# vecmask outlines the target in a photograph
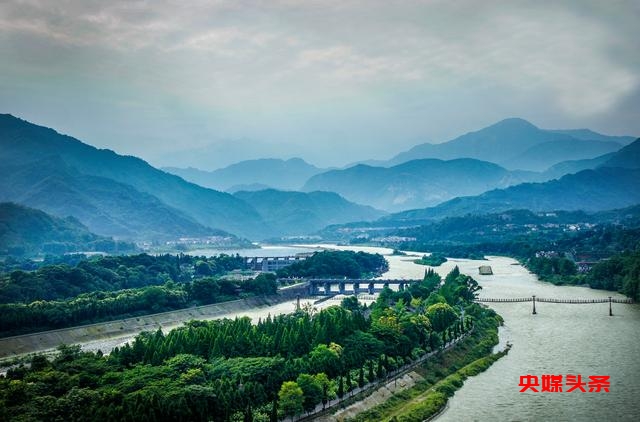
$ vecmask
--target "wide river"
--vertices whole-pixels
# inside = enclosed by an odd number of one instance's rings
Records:
[[[447,409],[437,418],[437,422],[460,421],[640,421],[640,307],[636,305],[613,304],[613,317],[608,315],[608,304],[568,304],[536,303],[537,315],[532,315],[532,303],[489,303],[505,320],[504,327],[500,329],[500,349],[509,341],[513,346],[509,354],[496,362],[485,372],[467,380],[462,388],[450,399]],[[510,298],[527,297],[597,299],[621,295],[579,287],[561,287],[541,282],[511,258],[490,257],[488,261],[452,260],[435,269],[444,276],[456,265],[465,273],[473,276],[482,286],[480,297]],[[610,392],[519,393],[520,377],[528,374],[539,376],[546,374],[565,375],[581,375],[585,381],[591,375],[610,375]],[[390,270],[381,278],[410,279],[422,278],[426,267],[412,263],[416,256],[389,256],[391,250],[383,248],[359,247],[333,247],[339,249],[383,253],[390,262]],[[294,310],[294,301],[225,316],[247,315],[255,319]],[[307,251],[306,247],[319,245],[298,245],[294,247],[274,247],[250,252],[259,256],[275,256]],[[478,276],[478,266],[489,264],[495,275]],[[120,339],[113,344],[96,343],[105,351],[127,339]],[[337,302],[327,301],[317,306],[328,306]],[[203,254],[216,254],[216,251],[198,251]],[[89,350],[95,344],[87,344]]]
[[[608,316],[608,304],[568,304],[536,303],[537,314],[532,316],[532,303],[489,303],[506,321],[500,332],[500,348],[508,341],[513,345],[509,354],[496,362],[484,373],[468,379],[460,390],[450,399],[448,407],[436,420],[440,422],[456,421],[640,421],[640,305],[613,304],[613,316]],[[541,282],[513,259],[491,256],[488,261],[452,260],[435,269],[444,276],[457,264],[462,272],[473,276],[482,286],[480,297],[513,298],[535,295],[546,298],[574,298],[595,299],[624,296],[582,287],[556,286]],[[540,376],[546,374],[565,375],[581,375],[586,382],[590,375],[610,375],[610,392],[520,393],[519,377],[528,374]],[[412,257],[387,256],[392,270],[383,277],[394,278],[422,278],[425,267],[413,264]],[[491,265],[494,275],[478,276],[478,265]],[[362,251],[388,253],[389,249],[375,248],[342,248]]]

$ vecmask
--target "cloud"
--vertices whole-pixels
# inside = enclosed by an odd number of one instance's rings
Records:
[[[150,148],[176,148],[175,138],[198,144],[224,139],[250,138],[271,141],[278,152],[285,143],[322,154],[323,160],[354,160],[362,157],[331,157],[339,146],[355,155],[365,148],[378,155],[395,152],[387,140],[403,143],[415,138],[443,139],[517,113],[543,126],[558,127],[575,124],[640,134],[640,124],[622,116],[631,94],[640,88],[640,58],[636,40],[640,38],[638,2],[563,1],[544,4],[534,1],[422,1],[400,2],[373,1],[192,1],[66,0],[54,3],[44,0],[10,0],[0,3],[0,89],[9,94],[0,99],[0,108],[8,112],[22,112],[29,118],[83,134],[97,132],[94,138],[102,145],[142,154]],[[63,116],[52,111],[57,108],[68,110]],[[146,138],[132,135],[148,131]],[[74,113],[86,118],[72,120]]]

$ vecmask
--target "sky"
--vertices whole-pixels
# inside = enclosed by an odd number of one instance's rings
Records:
[[[210,170],[245,159],[265,157],[286,158],[299,156],[318,166],[339,166],[359,160],[388,158],[421,142],[442,142],[509,117],[522,117],[543,128],[587,128],[613,135],[640,136],[640,1],[460,1],[284,0],[256,1],[4,0],[0,4],[0,111],[52,128],[93,145],[144,158],[156,165],[194,166]]]

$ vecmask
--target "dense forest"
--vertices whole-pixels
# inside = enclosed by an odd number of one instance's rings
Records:
[[[14,269],[29,265],[29,261],[5,260],[4,266],[10,270],[0,276],[0,336],[14,335],[179,309],[196,305],[203,305],[258,295],[275,295],[279,284],[274,273],[263,273],[252,278],[247,276],[230,278],[222,276],[232,271],[245,269],[245,259],[239,256],[220,255],[213,257],[196,257],[184,254],[155,256],[140,254],[127,256],[99,256],[90,258],[74,256],[50,257],[48,263],[32,270]],[[326,268],[332,268],[331,275],[335,277],[363,277],[387,269],[386,259],[377,254],[347,252],[318,252],[292,269],[286,268],[280,273],[298,277],[327,272]]]
[[[378,254],[371,254],[363,252],[343,251],[323,251],[317,253],[303,261],[300,261],[282,269],[277,272],[279,277],[287,278],[291,277],[338,278],[344,277],[354,279],[371,278],[388,270],[388,264],[382,255]]]
[[[82,259],[72,265],[61,263],[42,266],[34,271],[16,270],[0,275],[0,303],[20,302],[25,303],[42,300],[56,300],[74,297],[80,294],[99,291],[104,292],[158,285],[162,285],[169,281],[184,282],[200,277],[222,275],[229,271],[245,267],[244,259],[238,255],[234,256],[222,255],[214,257],[196,257],[182,254],[153,256],[146,254],[136,255],[104,256]]]
[[[273,421],[303,413],[336,396],[343,396],[356,386],[385,377],[386,373],[418,357],[467,331],[475,322],[490,320],[497,324],[495,313],[470,302],[479,287],[471,277],[460,275],[456,267],[441,286],[440,277],[432,271],[427,272],[424,280],[399,293],[385,289],[370,309],[363,308],[354,297],[345,299],[342,304],[319,311],[307,308],[292,314],[266,318],[252,323],[247,317],[233,320],[194,321],[168,333],[157,331],[140,334],[132,344],[116,349],[108,356],[80,351],[77,347],[63,346],[52,360],[40,355],[34,356],[29,364],[11,369],[0,380],[0,419],[21,421],[44,420],[60,421],[109,420],[136,421],[168,420],[185,421]],[[489,354],[494,338],[488,340],[485,348]],[[459,309],[465,309],[465,318],[461,319]]]

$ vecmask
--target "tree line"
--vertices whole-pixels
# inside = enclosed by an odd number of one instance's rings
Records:
[[[354,279],[371,278],[388,270],[388,263],[382,255],[362,252],[344,251],[324,251],[316,253],[304,260],[296,262],[291,265],[277,271],[278,276],[284,278],[294,277],[313,278],[342,278],[344,277]]]
[[[42,266],[31,271],[15,270],[0,275],[0,303],[27,303],[39,300],[51,300],[66,299],[83,293],[99,291],[112,291],[164,284],[169,281],[178,282],[187,282],[199,277],[222,275],[229,271],[246,267],[244,259],[238,255],[234,256],[222,255],[211,257],[196,257],[182,254],[153,256],[146,254],[129,255],[86,257],[76,261],[54,263]]]
[[[638,255],[640,251],[640,228],[608,224],[603,224],[590,229],[571,232],[566,232],[557,227],[542,231],[504,235],[504,240],[483,241],[479,235],[475,240],[455,241],[450,240],[444,241],[424,237],[424,229],[407,229],[401,232],[407,236],[413,233],[417,240],[401,243],[398,247],[406,250],[427,251],[452,257],[475,259],[484,259],[484,255],[502,255],[514,257],[520,261],[543,280],[558,284],[588,285],[593,288],[620,292],[637,301],[640,300],[640,279],[637,268]],[[580,275],[575,262],[569,256],[577,257],[587,256],[597,263],[587,272]],[[535,256],[539,251],[553,251],[557,256]]]
[[[161,331],[142,333],[132,343],[113,350],[109,356],[81,351],[75,347],[64,346],[51,362],[42,356],[34,356],[30,365],[11,369],[0,380],[0,420],[97,420],[149,421],[156,420],[196,421],[275,421],[307,411],[366,382],[385,377],[388,372],[435,349],[469,329],[474,320],[488,315],[482,308],[470,301],[479,287],[471,277],[461,275],[456,267],[443,282],[434,271],[427,271],[424,280],[400,292],[385,289],[368,310],[353,297],[345,299],[342,304],[319,311],[307,307],[289,315],[271,316],[253,323],[247,318],[206,321],[193,321],[167,333]],[[465,318],[461,319],[460,309],[465,309]]]

